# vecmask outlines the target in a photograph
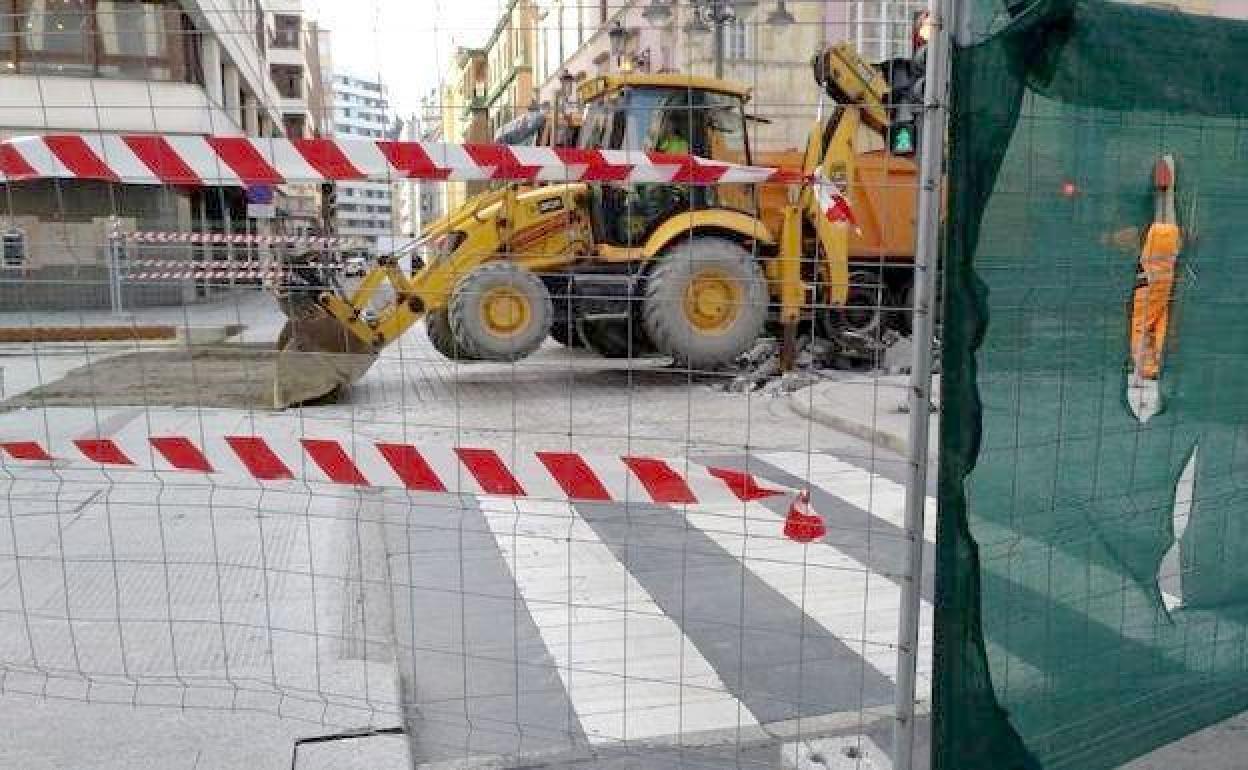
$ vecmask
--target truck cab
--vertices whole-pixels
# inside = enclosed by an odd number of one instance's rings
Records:
[[[585,106],[578,137],[579,148],[688,155],[743,165],[751,164],[744,106],[749,97],[748,89],[730,81],[686,75],[628,73],[591,78],[580,85],[577,96]],[[697,210],[726,208],[757,216],[754,186],[739,184],[703,185],[653,183],[627,186],[608,183],[594,187],[591,214],[596,241],[618,247],[639,247],[657,227],[679,213]]]

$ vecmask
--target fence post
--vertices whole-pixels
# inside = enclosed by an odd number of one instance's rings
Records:
[[[114,216],[110,221],[110,228],[108,237],[107,262],[109,289],[110,307],[112,315],[121,315],[123,311],[122,282],[122,266],[124,245],[123,236],[120,230],[120,220]]]
[[[906,568],[899,611],[899,628],[894,737],[894,756],[897,770],[914,770],[914,754],[916,670],[918,656],[924,540],[932,372],[933,322],[933,303],[939,266],[941,198],[950,68],[951,40],[957,0],[928,0],[932,37],[928,44],[923,117],[920,141],[920,170],[912,332],[913,348],[909,393],[908,468],[904,517],[907,548]]]

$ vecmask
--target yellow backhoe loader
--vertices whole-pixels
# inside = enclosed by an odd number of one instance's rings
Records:
[[[477,195],[423,231],[424,266],[410,275],[392,259],[381,259],[352,293],[322,288],[316,274],[278,297],[290,320],[281,340],[274,400],[280,407],[327,397],[360,377],[381,350],[423,317],[432,346],[451,359],[517,360],[534,352],[548,335],[569,346],[582,344],[605,356],[629,356],[655,350],[694,370],[726,365],[753,345],[769,323],[781,325],[791,340],[799,323],[812,321],[827,334],[869,334],[882,324],[886,295],[905,296],[913,258],[916,165],[913,158],[891,147],[890,68],[864,62],[847,43],[823,50],[814,60],[815,80],[836,104],[813,125],[801,165],[807,177],[844,188],[857,225],[830,221],[813,183],[786,186],[578,183],[510,184]],[[621,73],[582,81],[577,94],[585,109],[575,133],[580,148],[679,151],[730,163],[751,164],[745,110],[749,88],[729,81],[681,74]],[[387,282],[390,299],[377,309],[372,306]]]

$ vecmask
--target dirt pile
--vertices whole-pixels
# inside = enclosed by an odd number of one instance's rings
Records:
[[[0,403],[3,408],[103,405],[112,406],[192,406],[249,409],[270,409],[273,405],[273,375],[277,352],[270,346],[222,344],[209,346],[183,347],[108,355],[101,350],[100,359],[71,371],[61,379],[41,386]]]

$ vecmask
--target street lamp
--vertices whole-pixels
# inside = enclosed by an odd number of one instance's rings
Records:
[[[723,77],[724,41],[724,26],[753,11],[758,5],[758,0],[687,0],[693,15],[683,28],[686,34],[699,34],[713,31],[714,64],[716,77]],[[656,25],[669,22],[680,0],[652,0],[642,11],[642,16],[649,22]],[[786,7],[784,0],[777,0],[776,5],[764,21],[767,25],[780,27],[794,24],[796,20]]]
[[[608,33],[611,59],[613,71],[618,71],[623,54],[624,41],[628,33],[623,27],[621,21],[617,18],[613,23]]]
[[[560,98],[566,104],[572,103],[575,97],[575,92],[574,87],[578,79],[568,70],[565,68],[559,77],[560,85]]]
[[[686,34],[702,34],[710,32],[711,28],[706,22],[702,13],[695,9],[691,19],[684,26],[684,30]]]
[[[795,24],[796,20],[793,15],[789,12],[785,6],[785,0],[777,0],[776,6],[768,15],[765,21],[768,25],[780,27]]]
[[[576,78],[566,67],[559,76],[559,88],[555,96],[555,106],[552,112],[553,125],[551,132],[552,143],[558,145],[563,144],[563,137],[562,133],[564,120],[571,126],[571,115],[574,108]]]
[[[736,4],[730,0],[691,0],[693,15],[693,19],[686,27],[686,33],[700,33],[713,30],[713,53],[715,78],[723,78],[724,40],[724,25],[737,21]]]
[[[642,11],[642,17],[652,24],[658,24],[666,22],[670,20],[672,16],[672,9],[671,7],[675,0],[651,0],[650,4]]]

